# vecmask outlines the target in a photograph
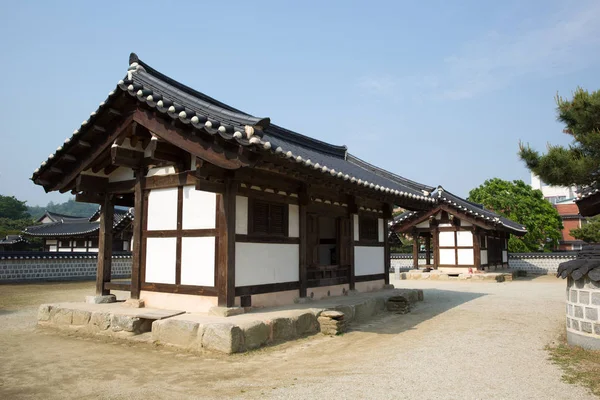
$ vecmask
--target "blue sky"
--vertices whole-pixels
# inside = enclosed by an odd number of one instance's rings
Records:
[[[438,185],[463,196],[490,177],[529,180],[529,174],[516,155],[520,139],[543,151],[547,143],[566,144],[569,140],[556,120],[554,95],[569,96],[578,85],[591,90],[599,89],[600,41],[600,1],[483,1],[363,2],[340,1],[296,2],[264,1],[216,2],[112,1],[94,2],[0,2],[0,136],[0,194],[16,196],[34,205],[67,200],[67,195],[48,194],[28,180],[32,172],[95,110],[126,72],[130,52],[166,74],[213,97],[257,116],[268,116],[276,124],[331,143],[348,145],[351,154],[419,182]]]

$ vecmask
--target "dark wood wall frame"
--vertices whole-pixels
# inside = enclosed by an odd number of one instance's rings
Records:
[[[235,290],[235,297],[243,296],[247,296],[267,293],[287,291],[300,289],[300,282],[294,282],[275,283],[267,284],[255,285],[236,287]]]
[[[356,282],[364,282],[380,280],[386,280],[386,276],[388,281],[389,279],[389,274],[387,273],[381,273],[383,274],[378,274],[362,275],[356,276],[355,279]]]

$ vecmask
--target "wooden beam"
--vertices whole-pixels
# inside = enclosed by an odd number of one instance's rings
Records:
[[[478,227],[474,227],[474,229],[472,233],[473,235],[473,241],[474,261],[474,265],[477,270],[481,269],[481,248],[480,233],[479,229],[476,228]]]
[[[104,196],[104,201],[100,210],[100,218],[99,241],[97,264],[96,289],[96,295],[100,296],[110,294],[110,290],[103,285],[107,282],[110,282],[111,278],[112,248],[112,232],[114,217],[114,205],[112,196],[108,194]]]
[[[96,204],[102,204],[104,196],[94,193],[79,193],[75,195],[75,201],[78,202]],[[119,206],[129,207],[133,206],[133,202],[125,198],[123,199],[116,197],[112,200],[114,201],[114,205]]]
[[[147,206],[144,201],[143,181],[145,176],[144,172],[141,168],[136,170],[136,181],[134,191],[134,210],[133,233],[132,263],[131,286],[131,290],[130,297],[133,299],[140,299],[141,277],[141,271],[144,266],[142,264],[143,256],[142,251],[143,230],[144,210]]]
[[[76,168],[73,168],[70,173],[66,174],[60,181],[49,189],[50,191],[59,189],[75,179],[75,178],[101,155],[112,143],[129,125],[133,121],[133,116],[130,116],[122,121],[106,138],[105,142],[96,146],[90,155],[80,161]],[[80,140],[75,143],[79,143],[82,141]]]
[[[430,233],[427,233],[427,235],[425,237],[426,258],[426,265],[430,265],[431,263],[431,237]]]
[[[159,118],[150,111],[138,109],[134,114],[134,120],[165,141],[169,142],[193,155],[224,169],[233,170],[250,165],[250,162],[241,155],[226,151],[220,146],[212,142],[202,139],[198,135],[193,135],[176,126],[172,126],[169,122]]]
[[[111,163],[116,166],[120,166],[132,168],[139,168],[142,164],[144,157],[144,153],[142,152],[113,145],[111,148]]]
[[[61,157],[62,160],[69,162],[74,162],[78,159],[72,155],[68,154],[63,154]]]
[[[384,280],[385,284],[389,286],[390,278],[391,260],[390,251],[389,234],[389,230],[388,219],[384,219],[383,223],[384,227],[384,275],[385,273]]]
[[[419,253],[419,235],[417,232],[413,232],[413,250],[412,255],[413,253],[413,269],[418,269],[418,265],[419,257],[418,259]]]
[[[75,189],[77,192],[100,193],[105,193],[108,186],[108,178],[90,175],[78,175],[76,179],[75,185]]]

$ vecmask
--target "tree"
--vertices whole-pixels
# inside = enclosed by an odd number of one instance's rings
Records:
[[[520,144],[519,156],[526,164],[528,168],[548,184],[562,186],[591,186],[596,184],[600,175],[600,90],[591,93],[581,88],[577,88],[571,101],[558,96],[556,97],[558,120],[565,124],[564,133],[573,137],[573,142],[568,147],[548,145],[548,150],[546,154],[542,155],[528,145]]]
[[[13,220],[31,218],[27,211],[27,206],[25,205],[26,201],[20,201],[13,196],[6,196],[0,195],[0,218],[5,218]]]
[[[587,243],[600,243],[600,216],[596,216],[591,218],[588,218],[585,224],[583,224],[581,228],[577,228],[570,231],[571,236],[579,240],[582,240]]]
[[[509,242],[509,252],[524,252],[551,251],[558,245],[558,241],[561,237],[562,221],[557,211],[549,202],[545,200],[540,190],[534,190],[521,180],[507,181],[497,178],[484,181],[483,185],[470,191],[468,200],[482,204],[487,208],[505,217],[521,224],[527,228],[528,233],[522,237],[511,235]]]

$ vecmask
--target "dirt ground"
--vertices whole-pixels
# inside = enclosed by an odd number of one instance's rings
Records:
[[[408,315],[384,315],[366,324],[354,326],[351,332],[337,337],[315,336],[246,354],[230,356],[196,355],[146,344],[135,344],[96,338],[83,338],[36,327],[36,313],[38,305],[45,302],[80,301],[94,290],[91,282],[15,285],[0,285],[0,399],[122,399],[269,398],[302,399],[310,398],[467,399],[581,399],[594,398],[586,389],[562,382],[560,369],[549,361],[544,346],[556,339],[564,325],[564,281],[550,276],[499,284],[449,281],[392,281],[397,286],[425,289],[425,299]]]

